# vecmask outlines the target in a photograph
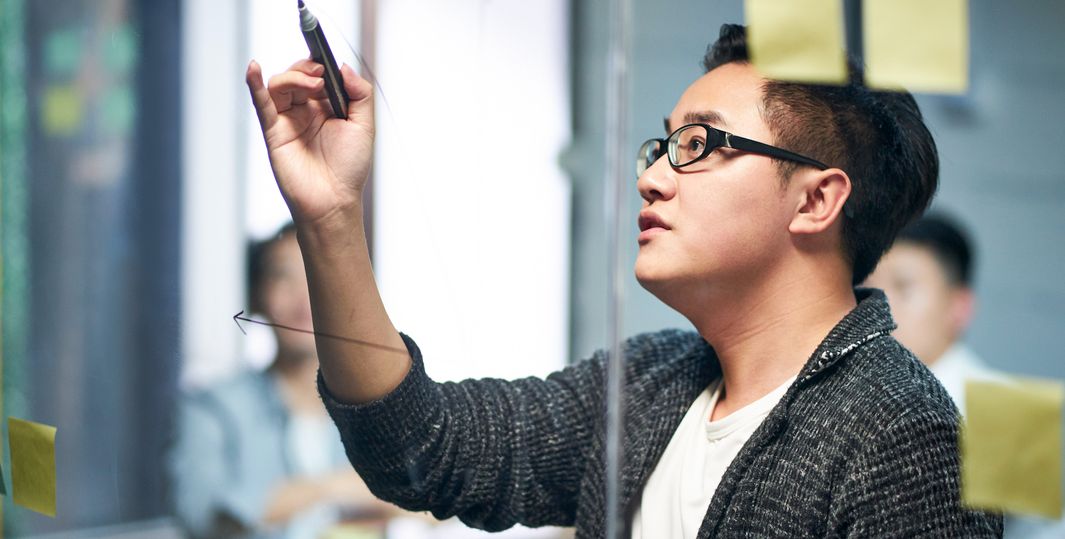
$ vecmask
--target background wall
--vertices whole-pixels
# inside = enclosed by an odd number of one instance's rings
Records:
[[[373,261],[383,301],[396,328],[415,337],[426,359],[426,371],[438,381],[488,376],[510,378],[551,373],[565,365],[568,323],[569,181],[555,158],[569,142],[569,10],[564,0],[530,2],[461,0],[429,5],[420,0],[390,0],[381,2],[378,16],[376,72],[379,84],[374,189]]]
[[[1065,354],[1058,338],[1065,326],[1065,241],[1061,238],[1065,228],[1065,107],[1061,101],[1065,82],[1065,3],[1053,0],[1035,0],[1006,4],[984,0],[974,0],[971,5],[972,41],[972,76],[970,94],[961,98],[923,96],[918,99],[939,145],[942,165],[941,189],[935,206],[951,211],[969,226],[977,249],[976,281],[978,313],[966,339],[993,366],[1016,372],[1065,378]]]

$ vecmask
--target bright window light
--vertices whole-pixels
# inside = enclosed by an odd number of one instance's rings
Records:
[[[531,2],[516,0],[427,2],[415,0],[390,0],[380,3],[376,68],[379,84],[374,226],[375,268],[387,309],[397,328],[415,338],[424,353],[429,374],[440,381],[489,376],[507,378],[545,374],[564,366],[567,352],[570,213],[570,186],[557,161],[569,138],[568,3],[561,0]]]

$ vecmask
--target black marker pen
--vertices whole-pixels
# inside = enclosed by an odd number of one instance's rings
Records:
[[[301,29],[313,60],[324,66],[323,77],[325,81],[325,89],[334,114],[337,118],[346,119],[349,98],[344,89],[342,75],[318,21],[316,17],[309,11],[302,0],[298,0],[298,5]]]

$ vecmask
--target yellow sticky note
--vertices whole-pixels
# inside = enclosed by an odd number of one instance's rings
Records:
[[[371,525],[347,524],[343,524],[331,528],[322,533],[321,539],[385,539],[385,534],[384,526],[379,525],[375,526]]]
[[[842,0],[745,0],[745,9],[748,37],[748,50],[752,63],[765,77],[774,79],[815,83],[841,84],[847,81],[847,72],[844,48],[844,32]]]
[[[863,34],[866,84],[872,87],[936,93],[964,93],[968,86],[969,41],[968,0],[864,0],[862,8]]]
[[[55,427],[8,417],[8,434],[10,451],[13,501],[17,504],[43,514],[56,517],[56,500]]]
[[[83,101],[78,89],[71,85],[50,87],[45,90],[42,102],[41,121],[44,132],[49,135],[64,136],[74,134],[81,125],[84,112]]]
[[[1019,379],[1005,382],[967,381],[965,390],[966,416],[961,441],[962,463],[962,499],[968,505],[978,508],[1041,516],[1056,519],[1062,515],[1062,428],[1065,387],[1059,382]]]

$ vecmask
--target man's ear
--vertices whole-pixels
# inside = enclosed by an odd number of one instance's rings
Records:
[[[843,213],[845,204],[851,193],[852,185],[848,175],[842,170],[835,167],[822,171],[792,176],[793,187],[798,189],[798,200],[795,214],[789,226],[789,231],[794,234],[815,234],[825,231],[838,221]]]
[[[975,314],[975,296],[971,288],[960,286],[951,292],[951,301],[949,314],[950,318],[951,329],[954,333],[955,338],[960,338],[971,322]]]

